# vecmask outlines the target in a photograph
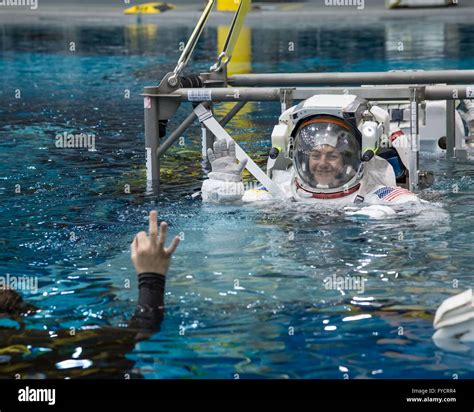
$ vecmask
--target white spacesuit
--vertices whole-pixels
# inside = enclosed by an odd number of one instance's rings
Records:
[[[267,165],[268,184],[256,189],[245,190],[240,175],[247,164],[245,158],[237,165],[235,141],[222,139],[214,142],[214,150],[208,149],[208,156],[212,169],[202,186],[202,197],[205,202],[224,203],[240,201],[249,202],[275,198],[337,206],[356,206],[345,209],[348,214],[382,218],[396,213],[391,205],[410,202],[422,202],[415,194],[397,185],[397,179],[405,177],[411,149],[407,138],[400,130],[390,133],[390,118],[386,111],[354,95],[316,95],[285,111],[280,118],[272,133],[272,146]],[[357,207],[357,202],[366,207]]]

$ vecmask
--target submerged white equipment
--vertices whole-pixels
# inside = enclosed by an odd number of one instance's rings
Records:
[[[391,9],[401,7],[437,7],[444,6],[457,5],[459,0],[386,0],[386,7]]]
[[[433,324],[436,331],[433,336],[433,340],[438,347],[452,351],[463,352],[471,350],[467,343],[474,343],[474,298],[472,288],[461,293],[446,299],[439,307],[436,312]]]

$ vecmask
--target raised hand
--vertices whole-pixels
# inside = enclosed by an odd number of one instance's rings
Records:
[[[159,273],[165,276],[169,268],[171,257],[179,244],[180,238],[176,236],[169,247],[165,248],[164,245],[166,240],[167,230],[168,226],[166,222],[161,222],[160,229],[158,233],[157,218],[157,211],[151,211],[149,215],[149,236],[143,231],[139,232],[135,237],[131,245],[131,258],[136,270],[138,274],[147,272],[152,273]]]
[[[235,142],[231,141],[227,142],[224,138],[215,142],[214,141],[213,150],[209,148],[207,151],[208,157],[212,168],[212,172],[234,175],[239,177],[247,163],[247,158],[238,164],[237,162]]]

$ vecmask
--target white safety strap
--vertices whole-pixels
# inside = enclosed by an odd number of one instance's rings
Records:
[[[245,159],[247,159],[246,169],[267,189],[272,196],[277,197],[281,197],[283,194],[279,186],[272,181],[249,156],[245,152],[239,145],[235,142],[237,159],[241,162]],[[201,103],[193,110],[198,117],[200,122],[204,124],[214,135],[219,140],[234,141],[234,140],[217,121],[210,110],[206,109]]]

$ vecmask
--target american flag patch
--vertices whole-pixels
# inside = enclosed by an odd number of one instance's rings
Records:
[[[400,187],[393,188],[395,187],[383,187],[374,192],[379,198],[388,201],[390,201],[402,195],[410,194],[412,193],[408,190]]]

